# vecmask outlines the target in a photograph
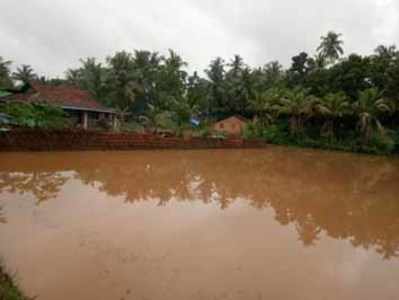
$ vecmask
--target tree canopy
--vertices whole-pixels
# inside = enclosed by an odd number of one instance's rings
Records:
[[[49,84],[74,84],[88,91],[98,100],[120,112],[121,118],[126,120],[137,119],[143,116],[166,112],[166,116],[173,116],[175,123],[180,124],[187,122],[194,116],[208,120],[213,120],[237,114],[251,119],[256,118],[266,125],[273,119],[288,118],[290,132],[295,135],[302,134],[307,125],[312,126],[318,122],[320,131],[330,137],[338,137],[341,130],[353,131],[361,105],[382,99],[394,108],[399,108],[399,52],[395,45],[378,45],[371,55],[362,55],[354,53],[344,56],[344,42],[341,34],[331,31],[321,37],[321,43],[313,53],[302,51],[292,57],[290,66],[283,67],[278,61],[267,62],[261,67],[250,66],[239,54],[227,60],[220,57],[214,58],[203,72],[188,73],[188,64],[176,51],[170,50],[164,55],[146,50],[120,51],[109,56],[103,61],[93,58],[80,59],[80,67],[66,70],[65,78],[40,79]],[[11,76],[11,62],[0,57],[0,89],[12,86],[16,80],[25,82],[39,78],[30,66],[22,65]],[[391,116],[396,116],[393,108],[392,114],[383,116],[381,123],[394,127]],[[380,99],[374,99],[369,91],[376,91]],[[372,117],[373,129],[378,119]],[[273,95],[280,95],[278,103]],[[368,94],[372,100],[365,100]],[[336,126],[344,123],[348,125]]]

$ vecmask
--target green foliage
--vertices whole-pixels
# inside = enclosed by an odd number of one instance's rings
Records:
[[[17,68],[17,71],[12,74],[13,79],[20,81],[24,83],[28,83],[30,82],[38,79],[38,77],[34,72],[34,71],[31,66],[27,65],[22,65],[22,66]]]
[[[0,265],[0,299],[9,300],[26,300],[27,298],[22,294],[18,288],[13,282],[12,278],[7,274],[4,271]]]
[[[392,131],[392,139],[394,143],[394,152],[399,153],[399,130],[397,129],[398,130]]]
[[[288,132],[288,123],[284,121],[281,121],[273,125],[265,126],[261,123],[254,121],[256,122],[250,122],[246,127],[244,131],[244,139],[263,139],[271,143],[276,144],[289,144],[290,136]]]
[[[395,140],[388,134],[387,133],[383,134],[378,133],[374,133],[369,142],[367,145],[362,145],[361,150],[367,153],[380,154],[389,154],[393,152],[395,148]]]
[[[137,122],[133,121],[130,121],[125,123],[121,126],[120,131],[127,132],[141,133],[145,133],[145,129],[143,125]]]
[[[109,88],[107,80],[109,79],[109,70],[106,68],[94,58],[89,58],[85,59],[81,59],[80,62],[83,65],[77,69],[69,69],[66,73],[66,79],[69,84],[75,85],[80,87],[85,90],[89,91],[96,99],[106,104],[110,104],[107,100],[107,96],[109,93]]]
[[[384,134],[384,128],[380,121],[379,116],[383,113],[393,113],[394,109],[389,102],[382,98],[381,94],[376,88],[372,88],[359,92],[359,96],[358,101],[354,103],[353,107],[356,114],[358,118],[358,128],[366,144],[377,130],[381,136]]]
[[[212,60],[202,76],[195,72],[191,75],[186,71],[187,62],[171,49],[164,56],[156,52],[137,50],[132,52],[120,51],[110,56],[102,63],[93,58],[82,59],[80,68],[68,70],[66,80],[58,79],[45,80],[50,84],[71,83],[89,91],[96,98],[117,110],[122,130],[135,130],[134,120],[139,121],[141,126],[151,131],[171,130],[178,135],[191,128],[190,119],[195,116],[208,126],[193,131],[198,135],[212,135],[208,122],[238,114],[257,121],[247,127],[244,133],[245,138],[263,138],[274,143],[366,152],[392,152],[392,145],[398,149],[397,134],[390,131],[395,124],[393,114],[399,105],[399,52],[395,46],[379,45],[371,55],[365,56],[354,54],[344,57],[342,35],[331,31],[321,37],[320,46],[312,53],[300,52],[292,57],[291,66],[286,69],[277,61],[272,61],[261,67],[250,67],[239,54],[228,60],[218,57]],[[10,62],[0,58],[0,85],[10,83]],[[27,118],[20,118],[18,122],[24,126],[37,127],[44,126],[27,112],[18,112],[27,114]],[[28,77],[33,73],[28,65],[19,70],[19,79]]]
[[[211,136],[211,129],[208,127],[203,127],[205,128],[201,128],[195,131],[194,132],[193,136],[206,138],[210,136]]]
[[[340,121],[344,116],[350,114],[350,105],[345,94],[342,93],[328,94],[316,104],[315,108],[317,113],[319,113],[324,119],[324,123],[321,129],[321,135],[330,138],[335,138],[336,132],[336,123]]]
[[[313,96],[308,94],[307,90],[300,88],[296,88],[292,90],[287,90],[284,96],[280,99],[279,104],[276,108],[278,114],[289,117],[289,124],[290,134],[293,136],[298,136],[303,134],[305,122],[307,121],[307,119],[313,115],[314,108],[318,100],[318,99]]]
[[[248,124],[247,125],[244,129],[243,136],[244,139],[256,139],[261,137],[262,135],[260,131],[261,128],[263,128],[256,123],[258,122],[252,122]]]
[[[157,114],[154,119],[154,123],[157,128],[165,129],[176,130],[178,127],[176,121],[176,117],[173,112],[168,111],[164,111]]]
[[[376,89],[367,89],[360,92],[356,101],[351,105],[349,98],[343,93],[330,93],[321,98],[310,95],[307,90],[296,88],[291,90],[287,89],[270,89],[261,94],[257,94],[250,104],[256,115],[255,121],[249,124],[244,132],[244,139],[263,139],[272,143],[348,151],[384,154],[393,153],[399,142],[398,131],[385,130],[382,120],[390,118],[395,111],[396,107],[395,102],[384,99],[381,92]]]
[[[13,85],[10,72],[11,61],[4,60],[0,55],[0,88],[9,88],[13,86]]]
[[[320,45],[317,50],[322,58],[327,59],[330,63],[334,63],[340,56],[344,54],[344,51],[342,47],[343,43],[343,41],[339,39],[342,34],[338,34],[332,31],[329,31],[326,36],[322,36],[321,39],[322,41]]]
[[[10,116],[14,124],[21,127],[35,128],[50,129],[57,129],[65,127],[67,125],[66,122],[65,114],[62,109],[57,107],[44,104],[32,103],[33,104],[27,103],[11,102],[0,106],[0,111]]]

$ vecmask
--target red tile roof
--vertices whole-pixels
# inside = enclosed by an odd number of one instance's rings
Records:
[[[232,115],[232,116],[225,118],[216,122],[217,123],[222,122],[226,122],[227,120],[234,119],[234,118],[237,119],[242,122],[247,123],[249,122],[249,120],[239,115]]]
[[[89,92],[85,91],[73,86],[62,85],[56,86],[48,85],[37,83],[30,83],[31,88],[27,92],[15,94],[6,98],[9,100],[33,102],[45,102],[51,104],[58,105],[64,108],[93,111],[108,112],[113,112],[113,110],[104,106],[98,102],[91,96]]]

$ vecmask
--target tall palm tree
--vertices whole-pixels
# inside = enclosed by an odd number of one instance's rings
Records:
[[[68,84],[79,86],[80,83],[82,79],[82,73],[80,69],[68,69],[65,73],[66,80]]]
[[[344,55],[344,51],[342,46],[344,42],[340,38],[343,34],[339,34],[332,31],[329,31],[326,36],[322,36],[321,39],[321,43],[317,50],[321,56],[328,60],[330,63],[334,63],[335,61],[339,59],[340,55]]]
[[[327,64],[326,59],[322,54],[319,53],[315,56],[314,61],[314,67],[317,69],[321,69],[325,68],[326,64]]]
[[[109,68],[107,79],[110,89],[110,99],[112,99],[112,105],[118,109],[120,121],[123,123],[131,108],[136,99],[137,95],[143,92],[142,86],[140,85],[133,63],[133,58],[131,54],[124,51],[116,53],[114,56],[106,58]]]
[[[16,72],[13,73],[13,79],[20,81],[24,83],[27,83],[38,79],[38,77],[34,72],[34,71],[30,65],[23,65],[19,67],[18,67]]]
[[[398,53],[396,46],[394,45],[387,46],[383,45],[379,45],[374,51],[376,55],[382,58],[387,59],[391,59],[397,55]]]
[[[304,128],[304,124],[308,118],[314,114],[314,110],[315,104],[318,100],[316,97],[308,95],[306,90],[299,88],[294,89],[286,92],[285,96],[280,99],[280,104],[276,107],[278,114],[285,115],[289,117],[289,121],[290,135],[297,136],[303,133]]]
[[[380,115],[383,113],[393,113],[395,109],[393,105],[388,101],[382,98],[381,94],[376,88],[371,88],[366,90],[359,92],[359,96],[357,102],[354,103],[353,108],[358,118],[358,128],[362,136],[364,143],[368,143],[373,134],[377,130],[380,134],[384,134],[384,128],[379,119]]]
[[[257,120],[264,126],[269,126],[274,121],[275,117],[275,113],[278,109],[279,101],[283,96],[285,91],[277,88],[272,88],[262,92],[256,92],[254,97],[249,100],[249,109],[255,113]]]
[[[335,137],[336,121],[343,117],[345,115],[349,113],[350,109],[350,105],[348,99],[344,93],[330,93],[325,96],[316,106],[316,111],[325,118],[325,122],[321,130],[321,135],[327,136],[331,139]]]
[[[4,60],[0,55],[0,87],[10,87],[12,86],[12,82],[10,76],[10,70],[9,68],[12,62],[10,61],[8,61]]]
[[[138,117],[139,121],[142,123],[147,130],[153,133],[157,133],[159,128],[164,129],[169,129],[173,130],[177,128],[177,124],[174,121],[175,114],[168,110],[163,110],[149,103],[145,114]]]
[[[107,87],[107,68],[103,67],[102,63],[97,62],[95,58],[90,57],[85,59],[81,59],[80,61],[82,65],[79,72],[81,76],[80,83],[80,87],[90,92],[95,98],[100,100],[105,101],[108,92]]]

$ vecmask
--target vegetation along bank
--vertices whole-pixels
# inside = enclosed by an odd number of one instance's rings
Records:
[[[16,285],[14,283],[12,279],[9,275],[5,273],[1,266],[0,267],[0,299],[3,300],[28,300],[20,291]]]
[[[292,64],[285,69],[277,60],[270,62],[261,67],[250,67],[238,54],[227,62],[219,57],[214,59],[203,73],[188,73],[186,62],[172,50],[165,56],[153,52],[138,50],[132,52],[122,51],[108,57],[103,62],[93,58],[82,59],[80,68],[66,70],[65,78],[46,78],[38,76],[29,65],[23,65],[12,74],[10,68],[11,62],[0,59],[0,94],[2,127],[8,130],[17,127],[44,128],[48,129],[70,127],[65,111],[50,105],[38,96],[36,103],[4,100],[17,91],[22,92],[17,83],[39,82],[43,85],[54,86],[74,86],[86,91],[102,105],[114,111],[118,121],[117,126],[111,126],[102,120],[97,120],[96,129],[143,133],[147,132],[181,136],[188,131],[194,136],[223,138],[228,132],[215,132],[212,125],[216,122],[231,116],[239,116],[249,120],[241,136],[246,139],[261,139],[272,143],[360,152],[389,154],[399,152],[399,127],[398,123],[399,91],[399,52],[395,46],[379,45],[371,55],[344,54],[344,43],[340,34],[329,32],[321,38],[320,45],[313,54],[302,52],[292,57]]]

